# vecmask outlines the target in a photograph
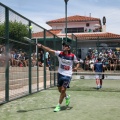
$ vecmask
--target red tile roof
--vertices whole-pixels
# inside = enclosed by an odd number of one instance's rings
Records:
[[[91,21],[100,21],[100,19],[98,18],[96,18],[84,16],[74,15],[76,16],[71,16],[67,17],[67,21],[70,22],[78,22]],[[65,22],[65,18],[61,18],[59,19],[53,20],[46,22],[47,24],[52,23],[61,23]]]
[[[99,38],[100,39],[120,39],[120,35],[107,32],[105,33],[101,32],[97,33],[98,32],[94,33],[82,33],[84,34],[80,33],[82,34],[77,34],[76,32],[75,37],[76,35],[77,39],[85,40],[89,40],[90,39],[95,40]]]
[[[51,30],[53,29],[46,31],[46,37],[52,37],[54,33],[55,36],[56,35],[60,33],[62,31],[60,29],[56,30]],[[44,32],[43,31],[41,32],[33,33],[32,36],[33,38],[37,37],[35,38],[40,37],[44,37]]]
[[[60,33],[62,30],[63,29],[58,29],[54,30],[52,29],[48,31],[50,31],[50,32],[56,35]]]
[[[106,32],[94,32],[92,33],[74,33],[74,35],[78,38],[76,39],[83,40],[95,40],[99,38],[100,39],[120,39],[120,35],[112,33]],[[61,30],[62,29],[58,29],[54,30],[52,29],[50,30],[48,31],[50,32],[46,32],[46,37],[53,37],[53,34],[57,36],[61,36],[63,37],[67,36],[64,34],[60,34]],[[42,32],[36,32],[38,33],[33,33],[32,36],[34,38],[39,38],[44,37],[44,33]],[[69,38],[73,38],[72,37],[71,33],[69,33],[67,34]]]

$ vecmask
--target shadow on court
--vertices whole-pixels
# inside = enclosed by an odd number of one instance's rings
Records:
[[[17,112],[19,113],[32,111],[40,110],[47,109],[52,109],[50,108],[54,109],[56,107],[47,107],[45,108],[40,108],[27,110],[18,110]]]
[[[33,111],[46,109],[51,109],[52,108],[54,110],[55,107],[47,107],[45,108],[40,108],[29,110],[19,110],[16,112],[20,113]],[[67,107],[65,106],[61,106],[61,111],[67,110],[71,110],[73,107],[68,107],[70,106]]]
[[[67,106],[69,107],[63,106],[61,106],[61,111],[68,110],[70,110],[74,107]]]

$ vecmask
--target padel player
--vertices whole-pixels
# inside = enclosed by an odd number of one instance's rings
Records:
[[[103,74],[102,76],[103,69],[104,67],[102,61],[101,63],[101,58],[98,58],[96,63],[94,64],[94,68],[92,69],[96,72],[95,76],[96,80],[97,89],[102,88],[102,80]]]
[[[61,110],[61,105],[63,101],[64,97],[66,100],[66,106],[68,106],[70,102],[70,95],[67,95],[66,93],[66,89],[70,87],[69,86],[71,80],[72,74],[72,69],[73,71],[77,71],[77,70],[80,64],[79,63],[79,62],[74,54],[70,52],[71,46],[70,48],[69,44],[65,43],[63,43],[63,51],[59,51],[53,50],[52,49],[41,44],[37,44],[38,47],[41,48],[46,51],[58,57],[59,63],[58,73],[58,77],[57,84],[58,90],[60,93],[59,101],[55,109],[54,108],[54,112],[57,112]],[[73,69],[73,63],[76,63],[76,65]]]

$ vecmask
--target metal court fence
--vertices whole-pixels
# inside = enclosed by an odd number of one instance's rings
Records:
[[[49,68],[46,64],[46,56],[45,58],[46,53],[47,52],[43,51],[43,61],[42,66],[40,66],[41,62],[40,57],[40,53],[43,49],[39,49],[35,46],[26,42],[23,38],[23,37],[27,37],[33,39],[37,38],[37,34],[40,34],[39,37],[44,45],[47,45],[53,49],[57,49],[56,43],[59,47],[62,44],[61,39],[52,33],[48,31],[39,25],[30,20],[16,12],[10,8],[0,3],[0,104],[2,104],[21,97],[31,94],[50,87],[55,86],[55,81],[56,77],[55,75],[51,75],[50,72]],[[52,70],[56,71],[57,65],[57,61],[56,57],[50,55],[50,57],[52,65]],[[57,48],[61,50],[61,47]],[[50,39],[50,41],[48,40],[46,39]]]

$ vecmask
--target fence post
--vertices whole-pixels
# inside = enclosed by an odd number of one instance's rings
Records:
[[[7,101],[8,103],[9,99],[9,60],[8,59],[9,55],[8,57],[9,51],[9,11],[7,7],[5,9],[5,32],[6,44],[7,42],[6,47],[6,63],[5,76],[5,81],[6,79],[5,86],[5,101]]]
[[[54,35],[54,50],[56,50],[56,37]],[[54,55],[54,72],[56,70],[56,59]],[[54,73],[54,87],[56,84],[56,80],[55,82],[56,78],[56,74]]]
[[[32,79],[31,66],[31,42],[29,45],[29,94],[33,93],[32,92],[32,88],[31,85],[32,87],[32,82],[30,81],[32,81],[31,77]],[[29,37],[31,40],[31,29],[29,29]],[[31,26],[31,22],[29,20],[29,26]],[[29,28],[29,27],[28,26],[28,28]]]
[[[78,50],[77,47],[78,47],[77,44],[77,36],[76,39],[76,57],[78,57],[77,50]]]
[[[73,38],[74,40],[73,35],[72,33],[72,42],[71,46],[72,44],[71,49],[72,53],[73,51],[74,43]]]
[[[37,91],[39,91],[39,70],[38,57],[38,46],[36,46],[37,59]],[[36,45],[38,43],[38,39],[36,37]]]
[[[44,89],[46,89],[46,55],[45,57],[46,51],[44,51]],[[44,44],[46,47],[46,30],[44,28]]]

